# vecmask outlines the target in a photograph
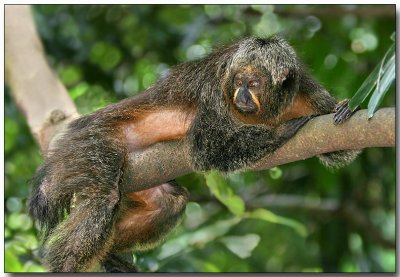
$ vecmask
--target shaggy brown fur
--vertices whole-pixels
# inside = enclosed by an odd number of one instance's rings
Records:
[[[179,222],[188,198],[187,192],[172,181],[146,190],[121,194],[119,186],[127,166],[127,154],[155,143],[169,140],[186,139],[190,141],[193,167],[198,170],[215,169],[226,172],[241,168],[276,150],[294,135],[313,116],[330,113],[335,110],[335,100],[320,84],[313,80],[300,63],[293,49],[280,37],[265,38],[246,38],[225,47],[221,47],[202,59],[181,64],[171,69],[170,73],[138,96],[130,98],[75,120],[51,150],[44,164],[32,179],[33,190],[29,205],[31,215],[39,221],[44,228],[43,261],[50,271],[89,271],[100,262],[107,271],[135,271],[134,267],[120,260],[118,253],[133,249],[144,249],[155,246]],[[354,153],[341,152],[327,158],[329,164],[350,160],[354,157]],[[347,112],[337,115],[339,123],[351,113]]]

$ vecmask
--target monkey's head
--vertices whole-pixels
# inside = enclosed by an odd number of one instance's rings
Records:
[[[260,121],[277,118],[282,112],[286,108],[291,104],[299,88],[299,68],[296,55],[292,47],[288,45],[286,41],[278,37],[272,37],[267,39],[251,38],[242,40],[237,43],[226,66],[224,88],[225,94],[231,104],[241,117],[246,117],[253,118]]]
[[[247,67],[242,70],[238,71],[233,77],[233,95],[230,96],[234,105],[238,111],[244,114],[257,114],[261,112],[261,105],[260,100],[263,100],[263,94],[266,83],[265,77],[259,72],[251,67]]]

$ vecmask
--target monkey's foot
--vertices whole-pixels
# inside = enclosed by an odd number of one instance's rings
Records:
[[[133,261],[131,262],[127,260],[127,256],[125,254],[123,257],[111,254],[107,258],[103,263],[103,267],[106,272],[117,273],[119,273],[138,272],[136,267],[134,266]]]
[[[357,111],[361,108],[359,107],[358,107],[353,111],[350,110],[348,106],[348,104],[349,100],[347,99],[340,102],[336,105],[334,119],[334,124],[336,125],[341,124]]]

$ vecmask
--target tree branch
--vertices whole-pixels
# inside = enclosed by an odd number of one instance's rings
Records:
[[[247,168],[247,170],[259,170],[271,168],[278,165],[309,158],[319,154],[340,150],[355,149],[360,149],[368,147],[393,147],[395,144],[395,108],[385,108],[377,111],[372,119],[368,120],[366,110],[359,111],[343,124],[338,126],[333,124],[333,114],[325,115],[314,118],[299,131],[296,136],[279,149],[272,154],[263,158],[255,164]],[[129,154],[129,167],[124,176],[124,189],[127,191],[138,190],[170,180],[193,171],[190,161],[189,147],[186,141],[181,141],[177,142],[166,142],[157,144],[141,152]]]
[[[64,119],[69,120],[78,116],[76,108],[67,91],[55,74],[50,68],[46,60],[41,42],[37,34],[29,6],[23,5],[5,5],[5,79],[11,91],[11,95],[19,108],[24,114],[27,120],[33,135],[45,154],[51,138],[63,124]]]

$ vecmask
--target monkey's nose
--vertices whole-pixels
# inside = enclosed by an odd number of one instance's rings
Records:
[[[243,112],[244,113],[251,113],[256,111],[257,109],[257,107],[252,98],[247,88],[243,88],[242,86],[239,91],[237,96],[235,100],[235,104],[239,111]]]
[[[252,99],[250,93],[247,88],[243,87],[241,87],[239,91],[236,99],[237,103],[241,103],[247,105],[248,103],[252,101]]]

